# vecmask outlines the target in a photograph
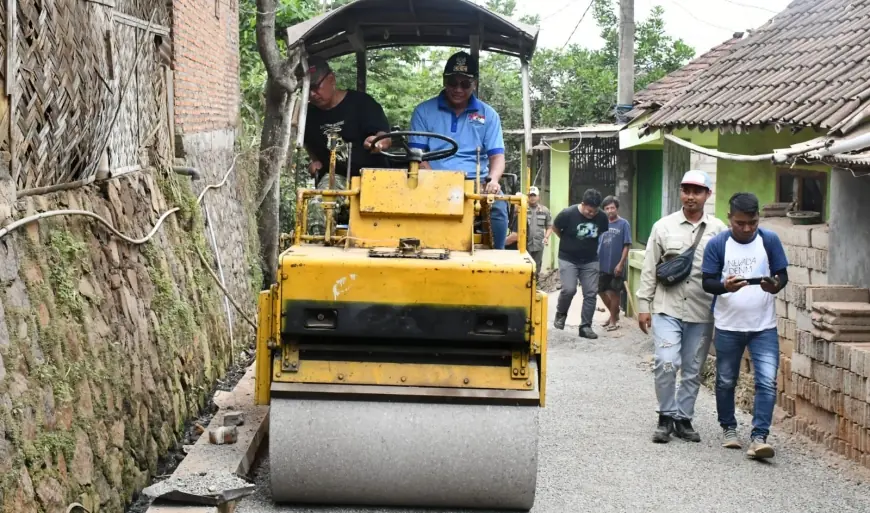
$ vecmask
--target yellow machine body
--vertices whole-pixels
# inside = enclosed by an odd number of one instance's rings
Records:
[[[461,173],[420,169],[416,186],[411,186],[406,169],[366,169],[351,181],[350,218],[348,233],[329,246],[320,241],[292,246],[280,255],[278,285],[260,294],[257,401],[267,405],[273,384],[364,385],[407,387],[432,387],[500,391],[531,391],[526,398],[543,406],[545,399],[547,294],[538,290],[535,263],[525,250],[497,250],[474,247],[474,184]],[[419,246],[402,251],[399,240],[418,239]],[[366,360],[342,357],[367,353]],[[513,198],[524,207],[524,196]]]
[[[338,401],[357,401],[373,411],[391,402],[460,404],[464,407],[499,408],[497,415],[526,414],[545,405],[547,295],[538,289],[535,262],[525,250],[526,198],[522,195],[500,197],[518,206],[519,250],[493,250],[475,242],[487,238],[475,233],[475,217],[481,205],[497,200],[492,196],[474,194],[475,184],[459,172],[425,170],[411,164],[410,169],[364,169],[344,191],[303,191],[299,193],[296,242],[279,256],[278,283],[260,295],[256,372],[256,402],[264,405],[286,400],[302,409],[281,420],[271,419],[270,437],[287,437],[288,443],[298,442],[299,433],[292,435],[282,429],[301,416],[327,410]],[[349,224],[339,233],[327,222],[327,236],[305,236],[306,200],[322,193],[324,203],[341,196],[349,200]],[[513,493],[501,492],[506,506],[531,505],[534,494],[533,474],[519,485],[493,484],[492,488],[524,488]],[[471,489],[456,489],[454,497],[492,496],[493,490]],[[295,462],[286,463],[288,478],[278,488],[301,479]],[[357,439],[340,456],[349,458],[347,465],[359,467],[361,462],[350,455],[364,439]],[[369,477],[370,473],[332,484],[339,489]],[[372,484],[356,496],[361,503],[376,503],[369,496]],[[502,447],[506,460],[522,466],[510,447]],[[283,458],[282,448],[271,449],[274,459]],[[309,497],[301,493],[285,498],[306,501]],[[532,450],[537,446],[535,441],[518,441]],[[329,427],[347,420],[343,417],[324,424]],[[505,484],[519,472],[506,471]],[[485,422],[474,422],[482,429],[493,431]],[[422,414],[396,413],[396,419]],[[488,459],[501,467],[501,455]],[[467,463],[487,460],[476,454]],[[338,501],[332,488],[322,491]],[[305,401],[329,401],[314,407]],[[333,445],[344,435],[332,433]],[[434,453],[450,455],[441,445]],[[492,421],[491,427],[504,424],[504,420]],[[441,504],[434,497],[426,505]],[[322,487],[326,476],[315,479]],[[480,469],[469,472],[498,472]],[[364,424],[357,416],[352,422]]]

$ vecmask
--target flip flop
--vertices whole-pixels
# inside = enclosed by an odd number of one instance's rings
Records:
[[[615,325],[607,325],[605,328],[606,331],[615,331],[619,329],[619,325],[617,324]]]

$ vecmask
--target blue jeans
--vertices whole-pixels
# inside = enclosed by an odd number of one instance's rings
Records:
[[[779,366],[779,342],[776,328],[756,332],[733,332],[716,329],[715,334],[716,364],[716,380],[715,389],[719,424],[724,428],[737,428],[737,422],[735,416],[735,391],[738,380],[741,362],[744,351],[748,347],[754,371],[755,389],[752,436],[768,437],[770,431],[777,392],[777,374]]]
[[[493,249],[504,250],[508,227],[508,204],[504,201],[496,201],[492,204],[490,218],[493,235]]]
[[[652,330],[655,346],[654,371],[655,387],[659,406],[658,413],[678,419],[692,420],[701,381],[700,373],[709,353],[713,323],[689,323],[664,314],[653,314],[652,319]],[[680,385],[677,391],[677,372],[680,372]]]

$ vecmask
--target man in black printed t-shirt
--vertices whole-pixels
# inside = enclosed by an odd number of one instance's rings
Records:
[[[567,207],[558,214],[553,223],[553,231],[559,238],[559,264],[560,278],[562,286],[557,305],[554,327],[558,329],[564,329],[568,311],[577,289],[578,279],[582,288],[583,296],[582,314],[579,336],[595,340],[597,336],[592,328],[592,320],[597,300],[599,272],[598,250],[600,237],[609,231],[609,219],[600,209],[602,198],[601,193],[594,189],[586,190],[581,203]]]
[[[339,131],[343,142],[336,150],[335,189],[344,189],[347,185],[347,170],[348,150],[347,143],[351,143],[351,176],[360,176],[361,168],[388,167],[387,159],[378,152],[390,147],[390,139],[383,139],[373,148],[371,143],[377,136],[390,132],[390,127],[383,109],[369,94],[360,91],[339,89],[334,74],[326,60],[318,57],[309,57],[307,71],[310,75],[310,89],[304,140],[306,150],[310,158],[309,173],[314,177],[317,190],[329,188],[328,177],[330,152],[327,146],[327,133],[333,130]],[[323,235],[325,230],[325,214],[320,197],[310,199],[308,210],[308,221],[309,233],[313,235]],[[346,198],[339,198],[339,206],[346,204]],[[336,215],[340,224],[346,214]]]

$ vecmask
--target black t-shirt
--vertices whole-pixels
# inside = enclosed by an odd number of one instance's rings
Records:
[[[341,125],[341,139],[352,144],[351,176],[359,176],[362,167],[386,167],[389,163],[384,155],[374,154],[368,149],[364,148],[364,142],[366,138],[379,132],[391,132],[390,126],[382,107],[367,93],[352,90],[348,90],[344,99],[331,110],[323,110],[309,103],[305,132],[305,145],[309,150],[323,165],[316,178],[318,180],[329,171],[329,153],[325,132],[330,126]],[[347,176],[347,146],[338,149],[336,155],[336,175]]]
[[[600,236],[609,231],[609,220],[604,212],[600,211],[591,219],[584,216],[579,209],[579,205],[572,205],[559,213],[556,217],[553,224],[560,231],[559,258],[578,265],[598,261],[598,248]]]

